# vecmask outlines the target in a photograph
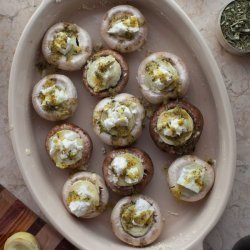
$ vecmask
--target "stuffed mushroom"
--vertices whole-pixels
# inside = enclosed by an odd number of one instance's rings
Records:
[[[91,156],[92,152],[92,142],[87,132],[83,130],[79,127],[75,125],[66,123],[61,125],[56,126],[50,130],[47,136],[46,141],[46,149],[55,166],[61,169],[66,169],[70,168],[72,169],[79,168],[87,164]]]
[[[107,12],[104,17],[102,23],[101,29],[101,33],[103,38],[110,48],[125,53],[132,52],[138,50],[142,46],[145,41],[147,37],[147,28],[146,21],[144,17],[140,11],[134,7],[129,5],[120,5],[115,7],[114,7]]]
[[[86,87],[92,95],[100,97],[105,97],[116,94],[122,91],[126,85],[128,80],[128,65],[125,60],[121,55],[116,52],[112,50],[104,50],[98,52],[91,56],[88,62],[85,66],[83,76],[83,82]]]
[[[69,178],[64,185],[62,193],[63,197],[63,202],[66,208],[70,213],[79,218],[85,218],[83,219],[91,218],[95,217],[101,214],[106,208],[108,201],[109,196],[108,191],[102,178],[98,175],[94,173],[86,172],[78,172]]]
[[[66,23],[61,22],[54,25],[47,31],[43,39],[42,47],[42,51],[45,58],[49,63],[54,65],[63,70],[72,71],[81,69],[86,62],[92,51],[92,44],[91,39],[88,33],[83,29],[76,24]]]
[[[163,224],[161,213],[159,207],[156,202],[147,196],[141,195],[137,195],[133,196],[129,196],[122,199],[117,203],[112,212],[111,217],[112,228],[114,233],[117,238],[126,243],[133,246],[145,246],[150,244],[156,240],[160,235],[162,230]]]
[[[147,153],[139,149],[135,148],[126,148],[114,150],[108,153],[105,158],[103,164],[103,175],[106,183],[109,188],[116,193],[122,195],[130,195],[140,191],[151,181],[154,171],[153,164],[151,159]]]
[[[95,132],[105,144],[106,144],[118,147],[122,147],[130,145],[135,142],[137,138],[141,135],[142,129],[142,123],[145,116],[145,112],[143,107],[138,98],[130,94],[123,93],[117,95],[114,97],[106,98],[100,101],[96,106],[93,113],[93,127]]]
[[[183,61],[177,56],[171,53],[165,52],[158,52],[152,54],[143,60],[139,67],[137,79],[141,89],[143,95],[150,103],[154,104],[158,104],[168,100],[183,97],[187,91],[189,84],[189,77],[187,69]]]
[[[179,158],[174,161],[170,166],[168,170],[168,179],[169,187],[171,192],[177,199],[189,202],[194,202],[203,199],[211,189],[213,185],[215,176],[214,172],[214,168],[206,162],[193,155],[186,155]]]
[[[194,151],[195,146],[199,139],[203,129],[203,117],[200,111],[196,107],[189,103],[185,101],[174,101],[162,106],[156,111],[151,119],[150,124],[150,134],[153,140],[158,147],[163,150],[171,154],[181,155],[189,153]]]
[[[67,77],[63,75],[57,74],[52,74],[54,75],[49,75],[45,77],[36,84],[33,89],[32,96],[32,100],[33,106],[36,112],[43,118],[47,120],[54,121],[65,120],[73,115],[77,107],[77,92],[75,87],[72,81]]]

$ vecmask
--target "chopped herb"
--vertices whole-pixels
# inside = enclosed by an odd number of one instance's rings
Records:
[[[215,160],[211,158],[210,158],[206,161],[209,165],[214,166],[215,164]]]
[[[220,23],[222,31],[223,34],[228,43],[235,48],[238,49],[242,51],[250,51],[250,1],[248,0],[238,0],[231,2],[223,11],[221,17]]]
[[[56,67],[53,65],[47,63],[46,61],[42,60],[40,61],[35,64],[36,68],[41,76],[45,76],[47,75],[56,73]]]
[[[103,49],[104,47],[102,43],[103,42],[98,42],[94,45],[93,50],[95,52],[97,52]]]

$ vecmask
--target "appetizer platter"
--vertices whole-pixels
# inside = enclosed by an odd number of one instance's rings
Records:
[[[112,1],[44,0],[26,27],[18,45],[11,70],[9,97],[9,110],[10,128],[14,149],[24,178],[32,194],[43,212],[56,229],[80,249],[128,249],[139,246],[149,249],[202,249],[203,239],[217,222],[224,209],[231,190],[234,175],[235,153],[235,134],[230,106],[223,81],[215,61],[200,35],[186,16],[173,1]]]

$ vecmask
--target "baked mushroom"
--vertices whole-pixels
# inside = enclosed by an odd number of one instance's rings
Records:
[[[193,155],[186,155],[179,158],[174,161],[170,166],[168,170],[168,179],[169,187],[171,192],[177,199],[190,202],[194,202],[203,199],[211,189],[213,185],[215,176],[214,170],[213,166],[210,165],[206,162]]]
[[[123,53],[132,52],[138,50],[142,46],[145,41],[147,37],[147,27],[146,22],[144,17],[140,11],[134,7],[129,5],[120,5],[110,9],[105,15],[103,19],[101,29],[101,33],[103,38],[110,48],[114,49]]]
[[[69,71],[73,71],[81,69],[86,62],[92,51],[92,44],[91,39],[88,33],[83,29],[76,24],[66,23],[61,22],[54,25],[47,31],[43,39],[42,46],[42,51],[44,56],[48,63],[52,64],[56,66],[60,69]]]
[[[78,172],[69,178],[64,185],[62,193],[63,197],[63,202],[66,208],[70,213],[79,218],[92,218],[97,216],[101,214],[106,208],[108,201],[109,196],[108,191],[102,178],[98,175],[94,173],[88,172]]]
[[[181,155],[189,153],[194,151],[195,146],[199,139],[202,132],[203,126],[203,117],[200,111],[196,107],[189,103],[185,101],[174,101],[164,105],[163,105],[155,112],[150,121],[150,134],[153,140],[158,147],[163,150],[171,154]]]
[[[56,74],[46,76],[42,79],[34,86],[32,94],[32,101],[35,111],[43,118],[47,120],[54,121],[65,120],[73,115],[77,107],[78,102],[77,101],[77,92],[75,87],[72,81],[67,77],[63,75]]]
[[[92,55],[88,62],[85,66],[83,74],[83,82],[86,87],[92,95],[100,97],[105,97],[116,94],[122,91],[126,85],[128,80],[128,65],[125,60],[121,55],[116,52],[112,50],[102,50]]]
[[[59,125],[52,128],[49,132],[46,139],[46,149],[55,166],[61,169],[68,169],[68,168],[72,169],[79,168],[84,165],[88,163],[92,153],[92,143],[91,139],[86,131],[77,126],[73,124],[65,123],[66,124]]]
[[[142,123],[145,116],[144,108],[141,104],[138,98],[130,94],[125,93],[121,93],[113,97],[109,97],[101,100],[96,106],[93,113],[93,127],[95,132],[105,144],[112,145],[118,147],[122,147],[130,145],[141,135],[142,129]]]
[[[147,196],[141,195],[135,195],[131,196],[125,197],[118,202],[114,208],[111,215],[111,222],[113,231],[116,237],[122,241],[130,245],[135,246],[145,246],[150,244],[158,238],[161,233],[163,225],[161,213],[159,207],[156,202]]]
[[[170,99],[174,99],[179,98],[184,96],[187,91],[189,84],[189,77],[187,69],[182,59],[175,55],[171,53],[167,52],[158,52],[152,54],[143,60],[139,67],[138,72],[137,79],[141,89],[142,94],[150,103],[154,104],[158,104]]]
[[[153,163],[151,159],[147,153],[137,148],[126,148],[114,150],[108,153],[105,158],[103,162],[103,175],[107,186],[113,191],[118,194],[123,195],[130,195],[140,191],[151,181],[154,172]]]

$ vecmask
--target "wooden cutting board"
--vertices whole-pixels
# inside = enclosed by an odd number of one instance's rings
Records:
[[[78,249],[70,243],[59,234],[50,226],[44,221],[40,218],[28,208],[19,200],[15,197],[2,186],[0,184],[0,249],[3,249],[4,244],[8,237],[17,232],[24,231],[28,232],[32,234],[36,237],[39,242],[42,249],[45,250],[74,250]]]

